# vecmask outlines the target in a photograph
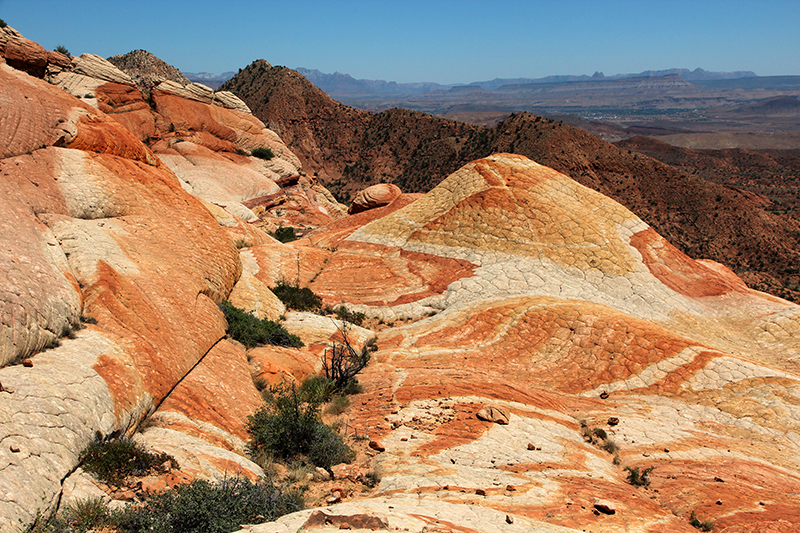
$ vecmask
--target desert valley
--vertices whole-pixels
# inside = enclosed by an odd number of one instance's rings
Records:
[[[257,59],[215,90],[188,80],[180,71],[143,50],[108,58],[49,51],[4,23],[0,40],[0,532],[97,531],[238,531],[256,533],[331,530],[437,532],[795,532],[800,524],[800,147],[699,147],[659,122],[659,139],[627,126],[543,117],[522,109],[491,121],[453,100],[427,111],[398,108],[369,111],[339,103],[297,71]],[[132,458],[99,465],[98,456],[121,444],[152,461],[134,468]],[[736,113],[765,120],[763,109],[736,104]],[[255,338],[257,328],[269,329],[270,339]],[[222,519],[235,506],[243,518]],[[693,90],[671,77],[681,93]]]

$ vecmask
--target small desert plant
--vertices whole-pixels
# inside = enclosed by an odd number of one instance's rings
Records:
[[[304,345],[298,336],[291,334],[278,323],[264,319],[260,319],[225,301],[218,305],[225,315],[228,326],[228,335],[249,348],[266,344],[289,347],[300,347]]]
[[[345,412],[350,405],[351,401],[347,396],[334,396],[333,398],[325,410],[326,413],[337,416]]]
[[[365,485],[371,488],[375,487],[380,483],[381,479],[380,474],[373,470],[364,475],[362,482]]]
[[[65,55],[69,57],[71,57],[71,55],[68,49],[64,46],[59,44],[56,48],[55,51],[56,51]]]
[[[276,285],[271,288],[272,292],[282,301],[287,308],[302,311],[313,311],[320,308],[322,302],[322,298],[314,293],[310,288],[306,287],[301,288],[296,284],[292,284],[282,279],[277,281]]]
[[[299,239],[295,232],[295,228],[290,226],[279,226],[274,232],[270,233],[271,236],[280,242],[285,243],[291,242]]]
[[[625,469],[628,473],[627,482],[638,487],[648,487],[650,484],[649,474],[655,469],[651,466],[640,472],[639,467],[625,467]]]
[[[343,392],[350,382],[356,380],[355,376],[368,365],[372,352],[377,351],[376,339],[370,339],[362,348],[360,352],[353,348],[348,337],[348,327],[346,323],[339,328],[342,338],[342,342],[333,342],[323,355],[323,368],[326,377],[334,382],[337,391]]]
[[[302,493],[277,486],[263,480],[254,483],[242,476],[215,482],[199,480],[153,495],[140,505],[128,505],[116,520],[118,531],[132,533],[220,533],[236,531],[244,524],[253,524],[268,521],[303,508]]]
[[[607,434],[605,430],[601,428],[595,428],[592,430],[592,434],[598,438],[604,440],[608,438]]]
[[[246,248],[250,246],[248,242],[244,239],[237,239],[234,243],[234,244],[237,249],[241,249]]]
[[[304,401],[292,384],[283,383],[271,389],[272,395],[268,403],[247,419],[247,430],[251,437],[249,448],[254,457],[273,457],[281,459],[292,459],[304,454],[312,464],[325,468],[339,463],[352,461],[354,455],[352,451],[332,428],[322,423],[319,417],[319,404]]]
[[[7,23],[2,19],[0,19],[0,28],[3,28],[7,27]]]
[[[618,453],[619,449],[617,445],[613,440],[606,438],[601,446],[602,449],[609,453],[613,455]]]
[[[177,464],[173,458],[167,454],[158,454],[149,452],[130,439],[105,440],[97,438],[80,454],[80,459],[83,469],[105,483],[111,485],[118,485],[127,477],[133,475],[144,475],[154,470],[159,470],[164,463],[169,462],[171,468],[177,468]]]
[[[80,317],[80,322],[84,323],[85,324],[93,324],[93,325],[97,324],[97,320],[94,317],[82,315]]]
[[[710,520],[704,521],[700,521],[696,516],[695,511],[691,511],[690,525],[701,531],[708,532],[713,530],[714,522]]]
[[[321,376],[315,375],[307,378],[302,382],[298,391],[301,400],[316,405],[320,405],[331,400],[335,391],[335,389],[333,381]]]
[[[99,530],[106,526],[112,525],[113,521],[111,512],[101,498],[91,498],[84,500],[75,502],[68,505],[60,512],[61,516],[60,519],[67,527],[66,531],[87,532],[91,530]]]
[[[336,315],[338,319],[342,321],[346,321],[360,326],[363,322],[366,317],[365,313],[361,312],[356,312],[350,311],[343,305],[341,305],[332,310]]]
[[[252,150],[251,153],[252,156],[266,160],[272,159],[275,155],[273,151],[269,148],[265,147],[259,147]]]

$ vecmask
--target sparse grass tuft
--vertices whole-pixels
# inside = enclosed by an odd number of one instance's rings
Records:
[[[712,531],[714,524],[713,520],[701,521],[696,517],[695,511],[691,511],[690,525],[701,531],[707,532]]]
[[[350,407],[351,401],[347,396],[337,396],[339,395],[333,397],[333,398],[325,410],[326,413],[336,416],[340,415],[346,411]]]

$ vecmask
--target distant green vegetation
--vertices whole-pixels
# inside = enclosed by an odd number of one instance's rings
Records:
[[[240,309],[225,301],[219,305],[225,316],[228,326],[227,332],[230,337],[242,343],[245,347],[250,348],[261,345],[274,345],[288,347],[300,347],[304,345],[298,336],[289,333],[284,327],[277,323],[266,319],[260,319]]]
[[[282,301],[287,308],[302,311],[313,311],[319,309],[322,303],[322,298],[314,293],[310,288],[306,287],[300,288],[297,284],[293,284],[282,279],[277,281],[276,285],[271,288],[272,292]]]
[[[0,19],[0,28],[4,28],[8,25],[7,24],[3,19]]]
[[[252,156],[266,160],[269,160],[275,157],[274,152],[270,148],[264,147],[259,147],[252,150],[251,153]]]
[[[56,51],[65,55],[69,57],[71,57],[71,55],[69,51],[66,47],[62,45],[58,45],[55,50]]]
[[[269,234],[280,242],[285,243],[294,241],[298,239],[298,238],[295,232],[295,228],[290,226],[288,227],[280,226],[273,232]]]

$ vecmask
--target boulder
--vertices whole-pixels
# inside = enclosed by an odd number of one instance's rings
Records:
[[[349,208],[348,213],[353,214],[387,205],[403,193],[396,185],[383,183],[371,186],[359,192],[354,199]]]

